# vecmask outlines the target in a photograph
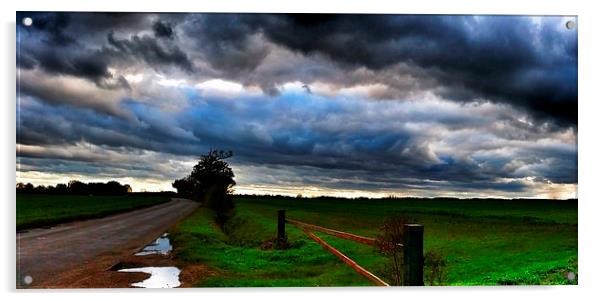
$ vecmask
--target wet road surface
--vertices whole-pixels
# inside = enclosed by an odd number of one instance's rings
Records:
[[[142,209],[110,216],[103,218],[65,224],[48,229],[33,229],[29,231],[17,234],[17,287],[49,287],[65,285],[97,270],[107,268],[121,257],[137,251],[141,247],[152,241],[181,219],[189,214],[198,207],[198,203],[184,199],[174,199],[169,202]],[[28,276],[27,281],[31,280],[31,284],[24,284],[23,280]]]

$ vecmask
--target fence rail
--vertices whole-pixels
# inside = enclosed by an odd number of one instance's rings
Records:
[[[307,229],[303,229],[306,234],[315,241],[319,244],[325,249],[336,256],[340,259],[345,263],[351,267],[357,272],[363,276],[377,285],[382,286],[389,286],[389,284],[382,280],[378,277],[367,270],[345,255],[339,251],[317,236]]]
[[[381,286],[390,286],[388,284],[358,264],[347,256],[318,237],[312,231],[322,232],[330,235],[368,245],[375,245],[376,239],[345,232],[286,218],[284,210],[278,210],[278,240],[286,241],[285,224],[288,223],[300,228],[312,239],[352,268],[357,272],[374,283]],[[424,285],[423,276],[423,267],[424,263],[423,252],[423,238],[424,226],[417,224],[405,224],[403,229],[404,233],[404,240],[403,244],[397,244],[404,249],[404,272],[403,285],[416,286],[420,286]]]
[[[362,236],[344,232],[315,225],[306,223],[299,221],[291,219],[286,219],[286,222],[300,227],[310,229],[318,232],[322,232],[328,234],[341,238],[358,242],[363,244],[370,245],[374,245],[377,239]]]

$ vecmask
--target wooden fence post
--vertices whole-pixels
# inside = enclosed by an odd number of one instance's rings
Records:
[[[423,267],[424,263],[423,246],[424,226],[419,224],[404,224],[404,285],[409,286],[424,286],[423,275]]]
[[[286,220],[285,214],[285,210],[278,210],[278,221],[277,238],[279,242],[285,242],[286,240],[285,224]]]

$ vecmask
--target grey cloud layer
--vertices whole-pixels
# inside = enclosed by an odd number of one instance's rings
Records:
[[[221,99],[205,100],[203,104],[175,114],[166,113],[131,103],[137,121],[133,123],[117,120],[80,109],[52,108],[33,100],[21,115],[23,120],[19,138],[20,143],[28,145],[45,145],[59,148],[69,145],[83,153],[87,149],[78,145],[81,141],[130,152],[138,149],[180,156],[189,160],[212,147],[231,149],[237,154],[232,163],[236,166],[270,166],[276,170],[292,170],[303,183],[337,189],[397,189],[422,187],[463,187],[468,190],[491,189],[506,191],[521,191],[527,188],[517,180],[532,176],[536,182],[576,183],[576,149],[571,138],[564,142],[558,133],[531,131],[519,128],[513,121],[511,109],[489,105],[478,105],[468,108],[448,103],[366,103],[360,100],[312,98],[303,99],[306,103],[297,103],[297,95],[283,94],[278,100],[252,99],[236,102],[228,102]],[[87,158],[66,157],[63,153],[46,152],[42,154],[21,150],[22,157],[83,161]],[[121,169],[121,161],[108,156],[100,164]],[[493,127],[499,132],[524,132],[519,138],[493,134]],[[52,118],[34,119],[43,112],[49,113]],[[265,182],[264,175],[253,175],[258,183]],[[133,170],[150,168],[134,165]]]
[[[558,18],[544,18],[538,26],[528,17],[422,16],[344,15],[313,15],[309,14],[277,15],[248,14],[244,15],[211,14],[198,16],[184,25],[191,38],[199,38],[199,44],[209,45],[210,61],[219,67],[226,67],[230,73],[245,72],[260,65],[265,57],[266,47],[256,47],[253,37],[259,34],[271,42],[305,55],[321,55],[351,70],[362,67],[372,70],[388,70],[392,65],[403,63],[417,68],[412,75],[423,76],[424,70],[442,86],[441,95],[460,101],[470,101],[481,98],[507,103],[525,108],[536,117],[551,120],[562,125],[575,125],[577,120],[576,31],[567,31]],[[235,61],[235,66],[225,64],[224,62]],[[239,59],[240,53],[245,53],[243,59]]]
[[[472,191],[485,190],[525,193],[531,188],[525,179],[539,183],[576,183],[577,148],[576,31],[566,31],[558,18],[441,16],[343,15],[17,13],[35,18],[31,29],[20,25],[17,64],[21,72],[18,144],[44,149],[24,148],[19,155],[30,170],[41,169],[50,172],[66,172],[70,167],[89,174],[131,171],[140,176],[154,174],[167,179],[183,171],[156,161],[147,162],[147,167],[134,159],[138,152],[151,152],[158,158],[183,158],[188,160],[212,147],[235,150],[234,162],[246,176],[240,183],[254,184],[302,183],[336,189],[404,189],[445,190],[454,187]],[[196,85],[214,78],[242,84],[245,88],[231,96]],[[268,179],[249,172],[260,167],[288,172]],[[77,156],[93,145],[95,153],[110,149],[105,158]],[[250,92],[257,86],[262,92]],[[64,147],[67,153],[55,151]]]
[[[361,81],[379,80],[378,73],[390,71],[388,77],[403,72],[417,78],[432,80],[437,87],[436,92],[450,99],[465,102],[484,99],[515,105],[527,110],[535,117],[555,122],[563,126],[576,125],[577,117],[576,31],[565,30],[558,17],[543,17],[538,25],[529,17],[417,16],[355,15],[319,15],[209,14],[155,15],[133,14],[129,15],[65,14],[38,15],[32,29],[22,29],[34,35],[40,33],[42,42],[22,43],[27,48],[18,61],[22,67],[31,67],[37,63],[48,72],[87,77],[95,81],[111,76],[106,69],[111,62],[128,56],[144,61],[153,68],[163,65],[173,65],[187,71],[206,71],[193,63],[194,58],[206,60],[222,76],[239,79],[253,75],[262,64],[271,65],[266,59],[274,47],[283,47],[306,56],[315,56],[334,63],[347,72],[362,68],[376,72]],[[302,72],[292,72],[280,63],[278,73],[258,74],[255,81],[273,95],[276,85],[298,77],[326,79],[319,74],[333,71],[313,70],[297,66]],[[73,37],[84,32],[92,37],[75,41]],[[68,55],[55,51],[57,47],[69,46]],[[140,24],[146,24],[148,33],[138,34]],[[122,32],[127,38],[118,40],[114,35],[114,31]],[[403,70],[389,70],[399,64],[406,66]],[[396,82],[383,82],[396,89]],[[97,43],[91,46],[86,45],[88,39]],[[125,24],[124,20],[131,20],[131,25]],[[174,37],[189,41],[175,41]],[[181,49],[179,44],[185,45],[188,49]]]

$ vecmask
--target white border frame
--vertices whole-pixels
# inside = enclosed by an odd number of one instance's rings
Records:
[[[293,2],[273,0],[194,1],[178,0],[161,1],[153,0],[138,1],[108,0],[99,1],[39,0],[26,0],[18,3],[3,3],[1,12],[2,18],[2,65],[5,71],[0,81],[5,96],[2,102],[3,125],[0,130],[3,138],[1,191],[3,191],[4,218],[2,272],[1,271],[3,293],[11,300],[79,300],[83,298],[99,300],[110,298],[161,300],[172,296],[179,299],[198,300],[250,299],[255,300],[304,300],[318,298],[343,300],[384,299],[422,300],[426,299],[465,300],[502,300],[517,299],[562,300],[589,299],[601,294],[598,289],[602,268],[600,260],[600,237],[596,230],[602,229],[598,215],[602,212],[598,195],[597,171],[601,170],[598,132],[600,107],[598,90],[600,78],[597,71],[601,68],[599,56],[602,52],[600,44],[601,11],[595,9],[595,1],[519,0],[431,0],[411,1],[371,0],[367,1],[339,0],[308,0]],[[579,286],[465,287],[405,288],[382,289],[374,288],[337,288],[217,289],[200,289],[171,291],[109,290],[64,290],[14,291],[15,263],[15,207],[14,203],[16,110],[15,99],[15,13],[17,11],[111,11],[198,12],[325,12],[348,13],[483,14],[570,15],[578,15],[579,45],[579,155],[578,168],[579,180],[579,261]]]

